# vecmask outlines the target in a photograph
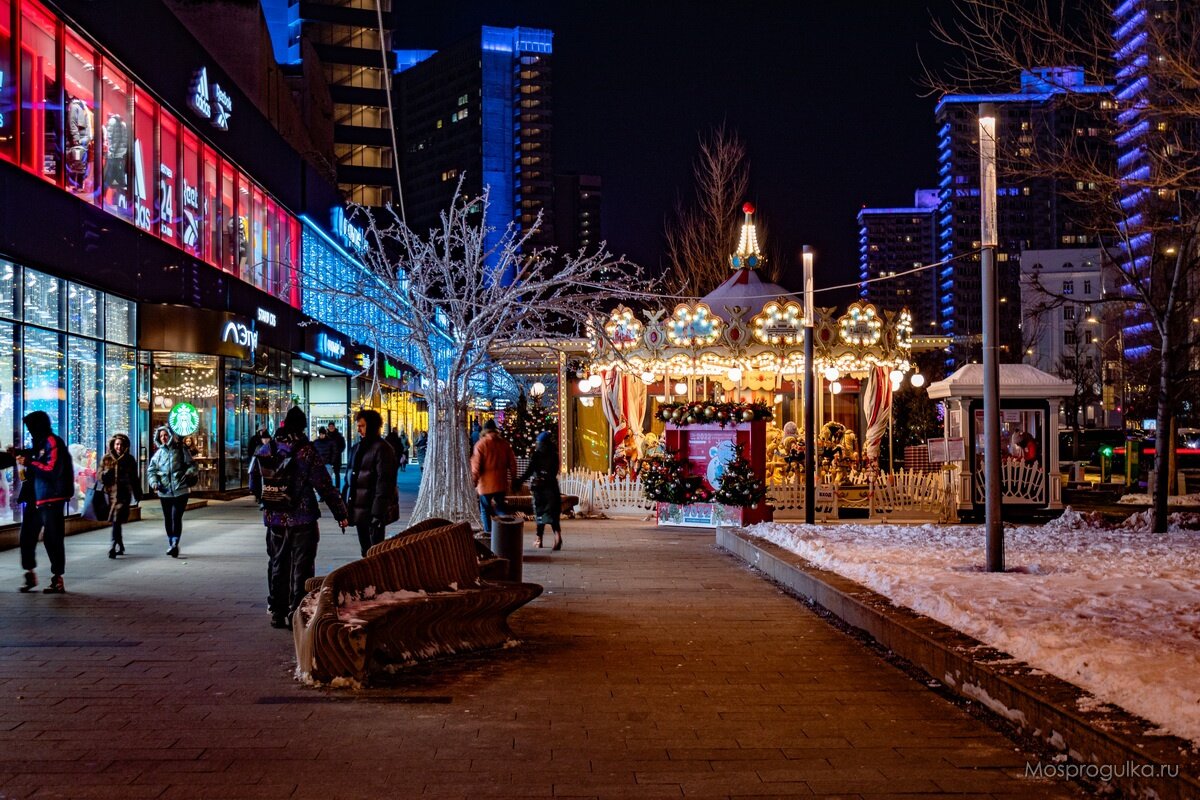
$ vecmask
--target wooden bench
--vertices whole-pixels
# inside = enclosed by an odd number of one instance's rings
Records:
[[[529,486],[525,483],[518,493],[505,495],[505,503],[509,513],[523,513],[532,518],[534,514],[533,501]],[[578,496],[570,495],[563,493],[561,497],[561,514],[574,520],[575,516],[574,510],[580,501]]]
[[[305,599],[292,618],[298,677],[324,682],[343,677],[365,682],[372,664],[399,664],[503,645],[513,637],[506,619],[512,612],[541,594],[543,588],[537,584],[482,581],[478,561],[469,523],[458,523],[407,535],[389,546],[331,572]]]

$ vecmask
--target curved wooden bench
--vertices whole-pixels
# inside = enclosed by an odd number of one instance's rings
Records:
[[[473,537],[477,556],[479,563],[480,577],[485,580],[504,580],[508,572],[508,559],[499,557],[481,540]],[[369,548],[367,552],[368,556],[387,550],[399,545],[405,537],[427,530],[452,525],[450,521],[439,518],[430,518],[406,529]],[[308,588],[306,583],[306,590],[313,591]]]
[[[479,574],[479,565],[469,523],[459,523],[403,536],[398,542],[331,572],[301,605],[292,619],[298,676],[326,682],[340,677],[366,681],[371,663],[403,663],[503,645],[513,637],[506,619],[511,613],[540,594],[543,588],[536,584],[483,581]]]
[[[505,504],[510,513],[521,512],[532,518],[534,514],[533,502],[529,486],[525,483],[518,494],[505,495]],[[561,498],[561,514],[574,520],[575,516],[574,510],[579,502],[579,496],[562,493]]]

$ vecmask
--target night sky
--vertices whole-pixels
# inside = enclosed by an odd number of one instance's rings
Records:
[[[936,185],[934,98],[923,96],[921,59],[932,63],[948,55],[929,31],[931,14],[947,14],[948,0],[926,4],[883,0],[853,3],[811,1],[731,3],[596,0],[588,3],[457,0],[446,4],[424,4],[410,14],[400,2],[396,47],[438,49],[470,34],[479,25],[546,27],[554,31],[555,171],[599,174],[604,182],[604,233],[612,250],[656,270],[662,260],[664,222],[679,195],[689,192],[698,133],[726,120],[747,142],[751,164],[751,200],[757,204],[791,269],[801,243],[817,248],[818,287],[855,280],[858,262],[857,210],[863,206],[908,206],[915,188]],[[796,289],[799,277],[789,273],[783,282]]]

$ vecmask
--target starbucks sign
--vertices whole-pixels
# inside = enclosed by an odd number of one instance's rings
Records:
[[[198,430],[200,418],[198,411],[193,405],[182,401],[171,408],[168,418],[169,427],[179,436],[190,436]]]

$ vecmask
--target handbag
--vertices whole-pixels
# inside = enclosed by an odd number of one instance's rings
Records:
[[[110,504],[108,494],[100,486],[94,485],[87,490],[81,512],[81,517],[86,520],[106,522],[109,518],[110,510]]]

